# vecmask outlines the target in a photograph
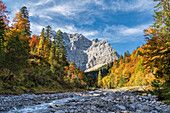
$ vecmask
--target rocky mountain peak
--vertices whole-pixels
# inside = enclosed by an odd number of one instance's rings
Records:
[[[93,68],[97,68],[108,63],[113,62],[113,61],[118,59],[119,55],[116,52],[110,45],[108,42],[109,41],[103,40],[99,41],[97,38],[92,40],[87,39],[86,37],[81,34],[75,33],[76,34],[63,33],[64,41],[65,41],[65,45],[67,52],[67,58],[69,62],[74,62],[77,67],[79,67],[79,68],[87,71]]]

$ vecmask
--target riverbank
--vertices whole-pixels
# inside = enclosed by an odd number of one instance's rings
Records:
[[[33,94],[29,94],[15,95],[16,96],[10,95],[0,95],[0,112],[4,112],[13,113],[18,112],[22,113],[27,112],[34,112],[32,113],[38,112],[45,113],[54,112],[58,113],[73,112],[95,112],[93,113],[100,112],[104,113],[107,112],[114,112],[131,113],[133,112],[140,113],[144,112],[149,113],[160,113],[158,112],[169,113],[170,111],[170,105],[167,105],[159,101],[158,100],[156,96],[152,96],[151,94],[147,94],[137,95],[135,90],[139,90],[135,87],[132,88],[130,87],[126,88],[114,89],[100,89],[89,91],[70,92],[51,94],[41,94],[37,95]]]

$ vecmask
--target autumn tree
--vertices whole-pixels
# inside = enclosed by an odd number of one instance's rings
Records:
[[[33,36],[32,34],[32,37],[30,41],[30,44],[29,45],[31,49],[31,53],[34,53],[34,55],[37,51],[37,47],[39,43],[39,41],[38,36],[34,34]]]
[[[19,33],[21,42],[22,42],[24,47],[27,52],[28,52],[30,51],[29,42],[31,36],[30,25],[29,18],[27,17],[29,17],[27,8],[25,6],[21,8],[20,12],[15,15],[14,24],[14,26],[13,26],[17,31]]]
[[[9,22],[8,18],[8,14],[9,12],[5,9],[7,8],[5,4],[1,1],[0,2],[0,67],[2,67],[5,59],[5,52],[4,54],[5,46],[5,33],[6,27],[7,27]]]
[[[27,54],[28,54],[26,50],[24,49],[23,44],[20,40],[20,39],[19,35],[20,36],[16,30],[15,29],[11,29],[7,34],[7,51],[5,55],[5,66],[8,70],[9,68],[9,73],[6,79],[6,82],[10,77],[11,73],[14,73],[16,75],[24,68],[27,66]]]
[[[48,58],[50,56],[50,52],[51,44],[52,43],[50,37],[51,39],[52,31],[52,30],[50,26],[48,25],[46,28],[45,32],[44,36],[45,34],[44,45],[44,54],[45,58]]]
[[[145,46],[145,51],[143,55],[145,56],[145,61],[144,63],[147,70],[149,73],[153,66],[156,70],[155,76],[157,79],[153,82],[153,86],[156,88],[159,93],[160,96],[161,94],[160,89],[165,89],[169,87],[170,87],[170,74],[169,76],[170,68],[170,58],[169,60],[170,52],[170,37],[169,39],[170,33],[170,21],[169,23],[170,17],[170,7],[169,0],[155,0],[153,1],[158,1],[158,3],[155,7],[155,15],[153,16],[155,21],[154,25],[153,25],[147,30],[145,30],[146,38],[148,42],[147,43]]]

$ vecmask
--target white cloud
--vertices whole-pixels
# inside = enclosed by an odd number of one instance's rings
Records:
[[[42,25],[40,25],[36,23],[31,22],[30,24],[31,26],[31,28],[30,28],[33,33],[36,34],[40,34],[40,33],[43,27],[44,29],[44,26]]]
[[[52,2],[54,0],[40,0],[39,2],[35,3],[30,3],[31,6],[38,6],[46,4]]]
[[[60,29],[62,32],[65,32],[73,34],[76,33],[82,34],[88,38],[92,36],[96,36],[99,32],[95,30],[96,31],[84,30],[76,28],[74,25],[67,25],[63,27],[58,27],[54,30],[56,31]]]
[[[150,11],[154,11],[152,10],[155,3],[154,4],[153,0],[133,0],[129,1],[123,0],[114,0],[111,2],[109,3],[111,4],[107,4],[103,2],[98,0],[93,0],[96,1],[96,4],[102,6],[102,9],[105,10],[113,10],[115,12],[120,11],[127,12],[134,11],[139,12],[148,11],[146,12]]]
[[[105,39],[111,42],[112,43],[124,42],[133,41],[139,41],[145,39],[141,36],[144,36],[143,30],[148,28],[151,24],[144,24],[146,25],[141,25],[133,27],[129,27],[122,25],[114,26],[116,25],[108,26],[108,24],[99,36],[98,35],[99,39]]]

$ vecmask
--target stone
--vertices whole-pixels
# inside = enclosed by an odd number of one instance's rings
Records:
[[[142,111],[140,110],[136,110],[136,113],[142,113]]]
[[[159,111],[162,109],[158,106],[155,106],[155,109]]]
[[[44,97],[40,98],[43,100],[46,100],[46,98]]]
[[[147,93],[143,93],[142,96],[147,96]]]
[[[150,97],[153,95],[149,94],[147,95]]]
[[[121,113],[130,113],[127,111],[121,111]]]
[[[117,105],[117,107],[123,110],[127,109],[126,108],[125,106],[121,105]]]
[[[54,113],[56,110],[54,109],[49,110]]]

